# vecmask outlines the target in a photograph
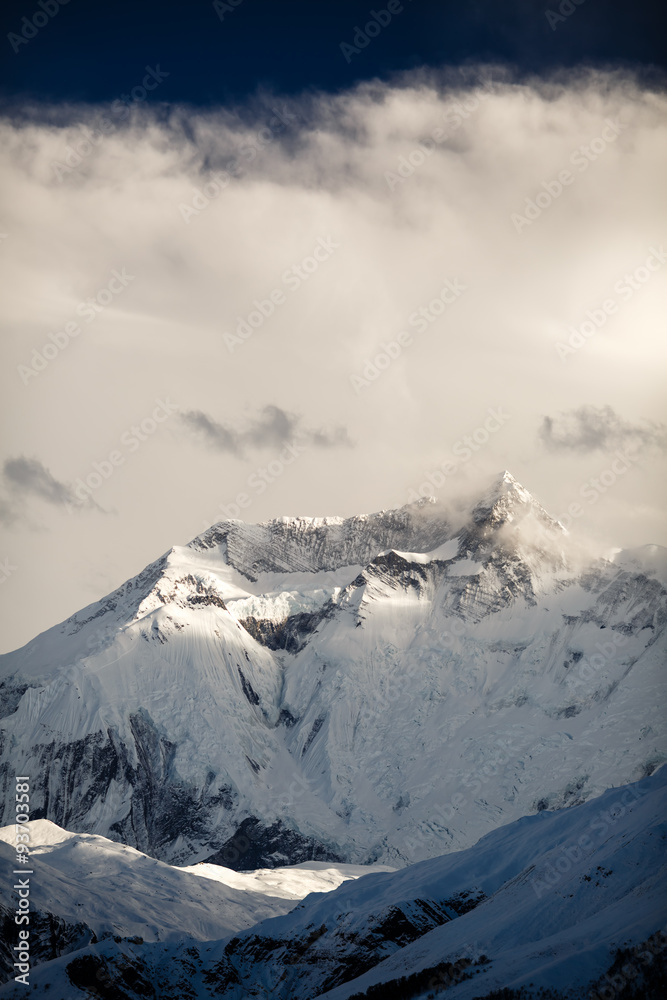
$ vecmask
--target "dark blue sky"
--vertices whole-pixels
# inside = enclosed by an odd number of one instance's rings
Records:
[[[241,100],[263,88],[290,95],[312,88],[334,91],[374,76],[384,77],[422,65],[463,64],[482,60],[509,63],[521,73],[544,72],[585,62],[599,65],[619,64],[663,71],[667,62],[667,6],[663,0],[578,0],[459,0],[392,0],[394,9],[403,6],[365,47],[344,57],[340,43],[353,43],[356,28],[372,20],[371,11],[385,12],[388,0],[232,0],[237,6],[220,2],[222,20],[210,0],[71,0],[51,15],[59,0],[21,0],[6,0],[1,16],[2,38],[1,96],[55,100],[109,101],[141,84],[147,66],[158,66],[169,75],[149,99],[206,105]],[[545,10],[573,12],[550,25]],[[25,43],[9,36],[31,36]]]

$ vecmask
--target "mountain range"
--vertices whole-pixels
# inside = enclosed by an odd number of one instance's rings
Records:
[[[667,563],[665,550],[653,544],[604,556],[587,554],[529,492],[506,471],[469,503],[446,504],[426,498],[398,509],[351,517],[286,517],[255,525],[236,520],[221,521],[186,545],[175,547],[114,591],[0,660],[0,823],[13,822],[14,774],[30,775],[32,824],[75,870],[95,847],[112,866],[134,864],[137,897],[147,897],[150,870],[188,898],[179,920],[201,927],[191,940],[217,941],[215,995],[270,997],[353,996],[340,985],[363,977],[364,989],[376,988],[374,966],[417,978],[438,965],[437,951],[479,963],[483,950],[465,952],[455,929],[503,912],[517,892],[527,928],[544,902],[526,889],[527,870],[559,847],[559,830],[618,786],[654,788],[667,753],[663,723]],[[355,880],[294,908],[250,890],[268,878],[258,872],[330,871]],[[112,926],[75,915],[50,881],[41,909],[63,929],[49,961],[75,946],[91,949]],[[479,924],[479,935],[496,955],[494,977],[476,966],[486,982],[504,986],[520,967],[496,962],[505,945]],[[603,968],[611,941],[622,942],[611,918],[584,963],[591,978]],[[568,897],[564,926],[600,906],[587,882]],[[633,893],[650,894],[632,861],[614,899],[621,911]],[[191,900],[182,868],[227,874]],[[165,928],[143,938],[142,969],[158,969],[158,941],[174,939]],[[657,836],[646,807],[636,807],[632,843]],[[643,921],[637,904],[636,940],[658,933],[657,903]],[[597,845],[601,869],[625,846],[615,837]],[[138,927],[110,900],[124,940]],[[245,890],[247,917],[236,917],[239,890]],[[467,855],[480,865],[478,878],[464,865]],[[452,995],[473,997],[461,979]],[[424,935],[438,944],[429,951],[419,943]]]

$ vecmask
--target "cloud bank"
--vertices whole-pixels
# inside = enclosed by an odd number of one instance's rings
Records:
[[[44,604],[58,619],[118,584],[166,549],[199,533],[203,521],[246,489],[259,449],[267,466],[286,434],[305,432],[313,446],[260,494],[245,515],[252,521],[285,514],[349,514],[401,505],[437,469],[437,496],[469,492],[506,467],[557,516],[604,467],[606,449],[643,440],[643,456],[571,528],[615,546],[667,541],[661,515],[664,335],[667,102],[664,90],[622,72],[576,71],[546,80],[514,81],[508,71],[485,67],[370,82],[336,95],[310,94],[291,100],[261,95],[250,105],[206,110],[143,104],[121,121],[109,107],[19,107],[0,124],[0,278],[5,306],[2,399],[13,429],[9,455],[32,455],[63,476],[53,482],[33,468],[17,472],[26,496],[38,499],[50,550],[25,527],[0,540],[19,569],[4,592],[26,639],[36,630],[24,608]],[[95,491],[96,501],[119,512],[102,535],[97,518],[67,518],[49,498],[106,464],[128,426],[142,427],[161,398],[173,399],[187,418],[159,425]],[[490,412],[507,414],[493,434],[484,432]],[[575,330],[577,347],[561,357]]]

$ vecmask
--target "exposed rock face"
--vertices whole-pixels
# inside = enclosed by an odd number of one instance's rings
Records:
[[[204,860],[208,863],[217,864],[240,871],[252,871],[258,869],[298,864],[309,861],[343,862],[344,859],[311,838],[304,837],[296,831],[285,827],[279,820],[268,827],[253,817],[243,821],[237,831],[223,845],[221,849]]]

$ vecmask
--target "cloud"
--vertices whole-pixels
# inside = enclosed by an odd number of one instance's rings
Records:
[[[25,503],[31,499],[39,499],[52,506],[71,505],[76,507],[91,506],[100,511],[104,510],[90,498],[84,503],[77,498],[72,488],[67,484],[56,479],[47,467],[39,459],[21,456],[5,460],[2,472],[2,482],[8,495],[0,498],[0,521],[9,525],[20,519],[24,513]]]
[[[268,405],[262,409],[261,414],[244,429],[226,426],[214,420],[204,412],[196,410],[186,411],[180,418],[187,428],[216,450],[243,457],[248,450],[277,448],[297,438],[318,448],[353,447],[346,427],[339,426],[330,432],[321,429],[315,430],[304,427],[301,418],[274,405]]]
[[[312,444],[316,447],[323,448],[348,447],[353,447],[354,443],[350,437],[346,427],[340,426],[335,428],[332,432],[318,431],[308,431],[307,436]]]
[[[14,506],[4,498],[0,496],[0,523],[10,527],[17,519],[17,512]]]
[[[558,414],[607,403],[631,427],[651,430],[667,419],[660,376],[665,364],[664,309],[667,260],[655,269],[661,238],[655,222],[666,215],[667,90],[628,73],[575,70],[545,79],[517,78],[504,69],[471,67],[467,72],[417,73],[339,91],[228,107],[142,106],[126,121],[104,106],[64,106],[0,120],[1,225],[12,236],[0,246],[4,346],[2,401],[12,425],[12,455],[39,455],[47,468],[77,480],[118,449],[126,462],[99,494],[120,513],[100,531],[97,517],[60,517],[55,506],[32,492],[27,503],[59,520],[48,548],[21,526],[0,543],[0,556],[20,544],[27,590],[16,574],[13,609],[25,640],[46,623],[33,618],[35,604],[62,618],[92,599],[85,581],[96,579],[100,563],[117,585],[178,540],[192,538],[212,511],[249,491],[242,455],[273,460],[285,435],[308,432],[313,446],[254,500],[247,516],[257,521],[284,515],[348,515],[400,506],[437,469],[458,458],[437,494],[440,500],[472,491],[499,469],[507,468],[556,516],[568,509],[604,452],[557,446],[564,429]],[[609,547],[665,542],[663,453],[654,448],[651,462],[639,462],[572,526],[572,532],[593,532]],[[190,419],[161,424],[138,454],[125,443],[169,393]],[[88,305],[124,267],[135,279],[89,323]],[[576,330],[587,329],[609,299],[607,318],[564,365],[557,348]],[[259,308],[265,320],[231,353],[224,335],[247,330],[249,316]],[[93,144],[86,138],[105,116],[115,127]],[[512,418],[488,436],[484,422],[501,410]],[[286,120],[285,129],[271,128],[272,104]],[[536,437],[545,413],[554,421],[544,440]],[[330,237],[339,247],[327,259],[318,247]],[[467,286],[452,303],[446,281]],[[260,411],[267,400],[281,412]]]
[[[619,417],[610,406],[597,407],[588,405],[560,414],[555,418],[545,416],[539,431],[539,437],[546,447],[552,451],[588,453],[595,451],[612,451],[621,447],[629,447],[635,450],[651,447],[655,447],[663,451],[667,451],[667,428],[664,424],[647,422],[634,424]]]
[[[215,449],[239,455],[241,451],[238,433],[216,422],[204,413],[200,411],[188,411],[180,415],[180,418],[187,428],[199,436],[208,444]]]
[[[6,460],[3,467],[3,473],[5,481],[12,491],[20,496],[37,496],[52,504],[58,504],[73,500],[73,494],[67,485],[57,480],[39,459],[29,459],[22,456],[17,458],[11,458]]]

